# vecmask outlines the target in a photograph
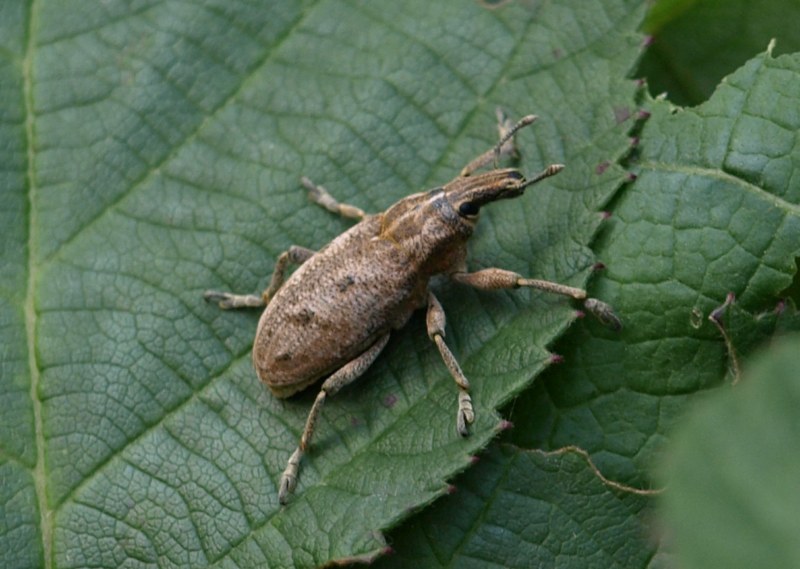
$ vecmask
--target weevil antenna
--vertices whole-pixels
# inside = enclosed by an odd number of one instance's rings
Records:
[[[497,163],[503,146],[521,129],[531,124],[539,118],[535,115],[527,115],[523,117],[504,134],[492,150],[494,157],[495,164]]]
[[[502,134],[498,143],[494,146],[479,156],[474,159],[461,170],[460,176],[465,177],[470,175],[477,170],[484,167],[493,162],[496,166],[500,156],[503,152],[503,148],[509,141],[520,129],[533,123],[538,117],[535,115],[527,115],[505,131],[505,120],[501,115],[499,116]]]
[[[525,182],[520,189],[523,189],[540,181],[546,178],[553,176],[557,174],[564,169],[565,166],[562,164],[552,164],[548,166],[541,172],[533,178],[525,181]]]

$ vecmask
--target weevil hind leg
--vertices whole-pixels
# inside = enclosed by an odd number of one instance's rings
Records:
[[[279,502],[285,505],[296,486],[301,460],[310,444],[322,406],[327,398],[334,395],[342,388],[350,384],[363,374],[375,360],[388,342],[390,334],[386,334],[360,355],[340,368],[324,381],[308,415],[299,445],[290,458],[280,480],[279,487]]]
[[[455,357],[446,344],[444,340],[445,335],[446,319],[444,311],[440,303],[433,293],[429,291],[426,322],[428,336],[435,344],[445,364],[459,389],[457,420],[456,424],[458,433],[462,436],[469,436],[469,424],[473,423],[475,417],[471,399],[469,393],[470,385]]]
[[[305,176],[300,179],[302,185],[306,188],[310,200],[320,206],[333,213],[349,219],[362,220],[367,214],[358,207],[338,202],[323,186],[316,184]]]
[[[302,247],[293,245],[279,256],[274,268],[269,285],[261,295],[243,295],[226,292],[210,290],[204,292],[203,297],[210,302],[216,302],[223,309],[254,308],[266,306],[271,299],[284,282],[286,270],[290,264],[300,265],[313,256],[315,251]]]
[[[585,290],[546,280],[526,278],[514,272],[497,268],[488,268],[474,272],[455,272],[450,275],[452,280],[483,290],[509,289],[523,287],[533,288],[583,301],[584,307],[602,323],[613,330],[618,331],[623,327],[621,321],[609,304],[593,298],[588,298]]]

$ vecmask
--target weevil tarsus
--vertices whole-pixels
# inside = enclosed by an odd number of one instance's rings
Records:
[[[247,294],[235,294],[222,291],[208,290],[203,293],[204,300],[217,303],[220,308],[225,309],[252,308],[264,307],[263,295]]]
[[[331,212],[350,219],[361,220],[367,215],[362,209],[352,205],[341,203],[334,198],[323,186],[316,184],[304,176],[300,180],[302,185],[306,188],[310,200]]]
[[[622,331],[623,326],[622,322],[615,312],[612,306],[604,302],[594,298],[587,298],[584,303],[584,307],[602,323],[602,324],[616,332]]]

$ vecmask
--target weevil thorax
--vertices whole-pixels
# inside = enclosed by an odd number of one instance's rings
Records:
[[[473,176],[458,177],[444,186],[406,197],[393,205],[383,215],[380,237],[388,240],[400,247],[413,258],[420,270],[430,275],[449,271],[462,264],[466,254],[466,243],[472,234],[479,217],[480,207],[492,201],[514,197],[523,194],[526,180],[517,169],[500,169]]]

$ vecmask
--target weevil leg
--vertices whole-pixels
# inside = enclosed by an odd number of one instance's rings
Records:
[[[297,449],[293,452],[281,477],[279,485],[279,500],[280,504],[286,504],[290,495],[294,490],[296,486],[301,459],[309,447],[322,406],[327,398],[334,395],[342,388],[348,385],[362,375],[375,360],[386,345],[389,339],[389,333],[378,340],[367,350],[356,358],[340,368],[324,381],[310,411]]]
[[[301,265],[315,254],[313,250],[295,245],[291,245],[289,249],[280,255],[276,263],[269,285],[262,294],[263,302],[265,306],[282,285],[285,279],[285,273],[290,263],[297,265]]]
[[[491,290],[530,287],[580,300],[585,299],[587,295],[585,290],[549,281],[536,279],[528,279],[512,271],[496,268],[489,268],[474,272],[456,272],[449,275],[454,281],[483,290]]]
[[[329,211],[349,219],[362,220],[366,215],[364,211],[355,206],[338,202],[323,186],[315,184],[308,177],[302,177],[300,181],[303,186],[308,190],[309,199]]]
[[[286,269],[290,263],[300,265],[313,256],[315,251],[302,247],[293,245],[279,256],[274,268],[269,285],[261,295],[242,295],[231,293],[211,290],[205,291],[203,296],[207,301],[217,302],[221,309],[254,308],[266,306],[271,299],[284,282]]]
[[[256,308],[265,306],[261,295],[240,295],[222,291],[208,290],[203,293],[204,299],[209,302],[215,302],[223,309]]]
[[[623,327],[622,321],[616,314],[612,306],[600,300],[592,298],[587,298],[584,302],[584,307],[599,320],[602,324],[618,333]]]
[[[600,320],[603,324],[616,331],[622,329],[622,323],[609,304],[593,298],[588,298],[585,290],[545,280],[525,278],[514,272],[497,268],[490,268],[470,273],[464,272],[456,272],[449,275],[454,281],[483,290],[492,290],[525,287],[534,288],[584,301],[583,304],[586,309]]]
[[[533,123],[538,118],[534,115],[528,115],[519,120],[517,123],[512,123],[499,107],[496,111],[498,122],[498,129],[500,136],[498,143],[493,147],[471,161],[461,171],[460,176],[469,176],[474,172],[490,164],[496,164],[502,155],[513,155],[516,151],[513,139],[514,135],[521,129]]]
[[[447,346],[444,340],[445,334],[446,319],[444,311],[440,303],[433,293],[429,292],[428,301],[428,307],[426,319],[427,331],[429,337],[435,344],[445,364],[459,389],[457,423],[457,431],[462,436],[467,436],[469,432],[468,425],[474,421],[474,411],[469,393],[470,385],[455,357]]]

